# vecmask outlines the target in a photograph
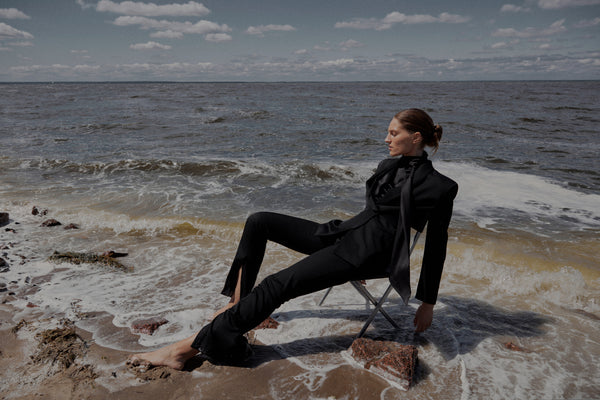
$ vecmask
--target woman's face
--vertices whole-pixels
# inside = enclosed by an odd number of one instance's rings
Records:
[[[393,118],[389,124],[388,131],[385,141],[388,145],[390,156],[397,156],[401,155],[406,156],[421,156],[423,152],[423,146],[421,145],[422,139],[420,132],[410,133],[403,127],[399,120]]]

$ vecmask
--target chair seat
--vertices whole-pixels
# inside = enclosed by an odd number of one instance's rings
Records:
[[[401,329],[397,322],[382,308],[393,288],[391,284],[389,284],[383,295],[377,300],[367,289],[361,281],[350,281],[349,283],[369,302],[375,307],[372,311],[359,333],[358,333],[357,338],[362,337],[378,313],[381,313],[392,326],[397,329]],[[411,254],[421,234],[421,231],[416,231],[410,247],[410,254]],[[333,288],[329,287],[319,303],[319,306],[321,306]]]

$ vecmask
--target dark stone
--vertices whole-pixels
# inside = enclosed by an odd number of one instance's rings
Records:
[[[0,212],[0,226],[3,226],[8,224],[9,222],[9,214],[4,212]]]
[[[62,225],[60,222],[54,219],[49,219],[45,221],[39,226],[45,227],[49,227]]]
[[[48,211],[49,210],[43,209],[45,210],[39,210],[35,205],[32,209],[32,215],[38,215],[43,216],[47,215]]]
[[[130,271],[133,269],[120,263],[112,257],[91,253],[65,252],[61,252],[55,251],[48,259],[55,262],[69,262],[74,264],[89,263],[95,263],[109,266],[120,269],[124,271]]]
[[[75,224],[71,223],[71,224],[65,226],[64,228],[65,230],[74,229],[79,229],[79,226]]]
[[[107,257],[116,258],[120,257],[124,257],[128,255],[128,253],[117,252],[110,250],[103,253],[102,256]]]
[[[363,338],[359,338],[353,342],[350,349],[350,353],[355,360],[371,371],[383,377],[392,381],[406,390],[410,387],[414,374],[417,360],[418,352],[416,347],[412,345],[403,345],[395,342],[387,341],[379,341]]]
[[[151,335],[162,325],[168,323],[168,320],[161,318],[152,318],[148,319],[137,320],[132,322],[131,328],[134,333],[142,333],[146,334]]]
[[[2,258],[0,258],[0,273],[8,272],[10,269],[8,264],[7,261]]]

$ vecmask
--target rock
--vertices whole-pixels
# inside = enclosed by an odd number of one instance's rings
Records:
[[[4,212],[0,212],[0,226],[3,226],[9,223],[9,214]]]
[[[507,349],[515,351],[528,352],[526,353],[530,352],[530,350],[523,348],[516,344],[512,342],[508,342],[503,345],[507,348]]]
[[[73,229],[79,229],[79,226],[75,224],[72,223],[67,225],[63,228],[66,230]]]
[[[169,322],[169,321],[163,318],[152,318],[148,319],[137,320],[132,322],[131,328],[134,333],[142,333],[146,334],[151,335],[161,326]]]
[[[402,345],[398,343],[389,341],[379,341],[363,338],[359,338],[353,342],[349,351],[352,357],[365,368],[393,382],[402,388],[406,390],[410,387],[414,375],[418,354],[417,348],[412,345]]]
[[[42,216],[47,215],[48,211],[49,210],[43,209],[45,210],[39,210],[35,205],[32,209],[32,215],[38,215]]]
[[[269,317],[266,319],[255,328],[253,329],[275,329],[279,326],[279,322],[278,322],[271,317]]]
[[[8,264],[7,261],[2,258],[0,258],[0,273],[4,273],[9,271],[10,269]]]
[[[128,253],[122,252],[117,252],[110,250],[103,253],[102,252],[102,256],[107,257],[116,258],[120,257],[124,257],[128,255]]]
[[[60,222],[54,219],[49,219],[45,221],[39,226],[46,227],[50,227],[55,226],[62,225]]]
[[[70,262],[74,264],[89,263],[94,263],[101,264],[109,266],[120,269],[124,271],[130,271],[133,269],[126,266],[117,261],[113,258],[108,256],[95,254],[96,253],[61,252],[55,251],[48,259],[55,262]]]

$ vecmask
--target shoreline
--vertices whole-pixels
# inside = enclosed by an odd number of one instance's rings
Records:
[[[351,365],[341,365],[327,377],[326,381],[315,390],[311,390],[299,382],[290,393],[285,387],[279,392],[267,383],[275,376],[294,376],[302,373],[302,368],[289,360],[282,357],[269,347],[254,343],[256,351],[248,365],[236,366],[216,365],[197,357],[188,362],[184,371],[179,371],[166,367],[155,367],[144,371],[126,366],[125,361],[130,352],[102,347],[96,343],[91,333],[62,318],[45,318],[35,314],[23,319],[24,323],[15,324],[13,318],[16,308],[7,304],[0,304],[0,379],[1,399],[22,400],[40,396],[46,399],[129,399],[134,398],[157,399],[204,398],[235,399],[252,397],[257,398],[346,398],[349,394],[345,383],[347,379],[360,380],[362,384],[358,393],[354,393],[357,399],[391,390],[405,391],[393,388],[385,380]],[[70,365],[61,364],[59,357],[51,352],[49,357],[41,357],[40,338],[44,332],[71,325],[76,336],[74,342],[82,345],[71,349],[74,357]],[[44,349],[51,347],[47,342]]]

